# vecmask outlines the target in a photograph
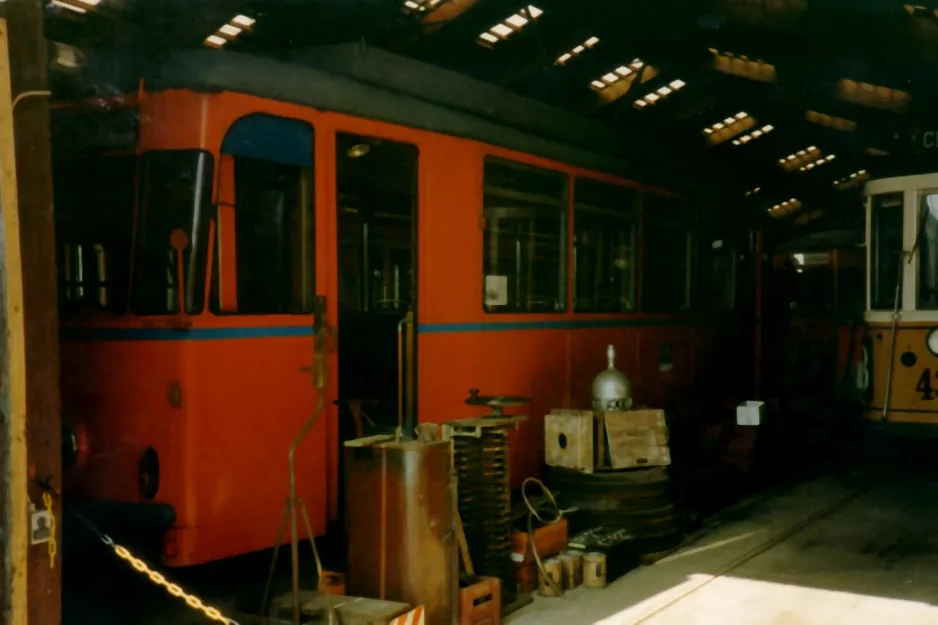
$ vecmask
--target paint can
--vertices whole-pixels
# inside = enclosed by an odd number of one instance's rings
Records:
[[[586,553],[583,559],[583,585],[588,588],[605,588],[607,584],[606,559],[606,555],[599,552]]]
[[[564,571],[564,589],[571,590],[580,586],[583,582],[583,553],[575,550],[565,551],[560,558]]]
[[[548,580],[548,578],[554,582],[562,591],[563,587],[563,567],[559,558],[551,558],[543,561],[543,571],[539,570],[539,586],[538,591],[541,596],[549,597],[560,596]]]

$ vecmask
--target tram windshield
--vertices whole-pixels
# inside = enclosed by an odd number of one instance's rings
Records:
[[[872,309],[885,310],[891,309],[895,306],[897,280],[899,280],[900,258],[902,247],[902,227],[903,193],[892,193],[874,196],[872,202],[870,276],[870,304]]]
[[[211,156],[204,152],[194,151],[162,151],[146,153],[142,158],[140,168],[141,188],[133,277],[132,311],[136,314],[174,314],[180,311],[178,293],[180,278],[185,291],[185,312],[192,314],[201,312],[204,304],[205,257],[208,237],[207,231],[213,164]],[[188,241],[182,253],[182,266],[180,269],[178,255],[170,241],[172,233],[178,229],[186,234]]]
[[[98,308],[120,313],[126,305],[129,282],[130,253],[133,223],[134,183],[136,157],[132,155],[97,157],[83,156],[57,160],[54,165],[54,190],[60,307],[67,310],[73,308]]]
[[[921,199],[918,241],[919,272],[918,309],[938,309],[938,193],[930,193],[924,195]]]

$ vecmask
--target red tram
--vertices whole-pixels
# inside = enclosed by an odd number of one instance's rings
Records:
[[[620,368],[632,378],[636,403],[663,406],[691,391],[697,373],[720,361],[753,372],[752,331],[737,345],[714,345],[715,327],[751,328],[752,283],[738,279],[739,251],[751,238],[749,232],[729,233],[693,201],[625,179],[620,162],[480,115],[297,64],[209,50],[184,54],[141,82],[139,92],[108,112],[61,105],[53,121],[60,142],[74,126],[85,133],[55,150],[61,284],[63,397],[73,460],[66,487],[70,497],[164,518],[163,561],[170,566],[192,565],[271,547],[287,492],[287,449],[317,400],[311,379],[314,323],[330,323],[336,333],[324,414],[297,454],[298,486],[318,536],[339,513],[340,400],[371,401],[367,412],[378,425],[396,426],[399,403],[405,407],[405,426],[471,416],[463,402],[469,388],[532,397],[531,416],[513,437],[512,481],[537,474],[542,464],[543,415],[558,406],[589,406],[591,378],[604,366],[606,344],[616,344]],[[319,318],[313,318],[317,294],[327,303]],[[106,129],[106,140],[89,135],[88,128]]]

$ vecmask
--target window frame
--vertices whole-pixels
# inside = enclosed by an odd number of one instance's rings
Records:
[[[698,281],[695,269],[696,265],[695,261],[699,236],[699,225],[695,207],[687,203],[683,197],[646,193],[642,195],[641,214],[641,282],[642,286],[638,310],[645,314],[661,314],[678,315],[694,313],[697,307],[695,299],[695,286]],[[649,224],[662,225],[668,229],[682,231],[686,237],[684,243],[686,251],[684,272],[685,280],[683,287],[684,295],[684,306],[675,309],[668,306],[649,308],[647,295],[649,280],[648,270],[651,265],[648,261]],[[648,198],[655,198],[665,210],[670,208],[669,215],[650,217]]]
[[[570,309],[569,274],[570,266],[571,188],[572,175],[568,171],[534,165],[493,154],[485,154],[482,159],[481,178],[481,199],[480,214],[482,223],[481,288],[480,306],[486,315],[551,315],[566,314]],[[486,167],[489,163],[498,166],[545,175],[555,176],[563,182],[562,196],[555,201],[544,201],[545,197],[508,189],[501,189],[509,193],[501,195],[509,200],[513,194],[518,199],[545,206],[556,205],[560,211],[557,215],[559,231],[558,286],[557,300],[559,305],[555,310],[518,310],[508,306],[489,307],[486,302],[486,289],[487,267],[489,259],[485,242],[486,231],[489,227],[489,211],[486,207],[486,197],[492,189],[498,188],[486,185]],[[499,210],[516,210],[523,213],[527,210],[523,208],[509,209],[505,208]]]

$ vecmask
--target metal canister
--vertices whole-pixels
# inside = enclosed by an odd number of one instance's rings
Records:
[[[556,586],[562,590],[564,588],[563,579],[563,567],[559,558],[551,558],[543,561],[543,571],[539,570],[539,586],[538,591],[540,595],[547,597],[553,597],[559,595],[548,580],[548,578],[556,584]]]
[[[607,584],[606,555],[599,552],[586,553],[583,559],[583,585],[588,588],[605,588]]]
[[[571,590],[580,586],[583,582],[583,553],[575,550],[570,550],[563,553],[560,557],[564,570],[564,589]]]

